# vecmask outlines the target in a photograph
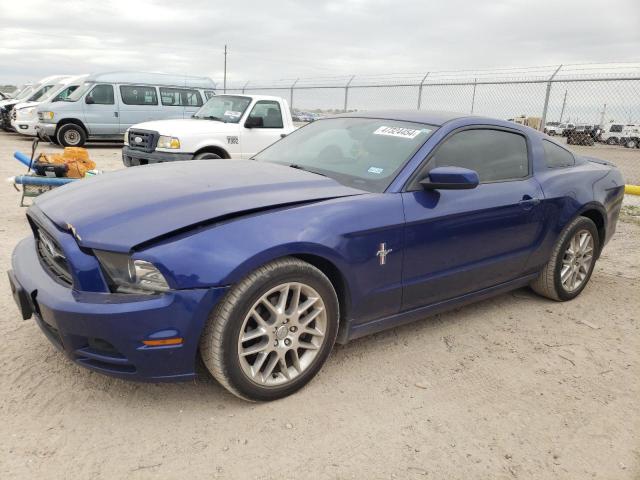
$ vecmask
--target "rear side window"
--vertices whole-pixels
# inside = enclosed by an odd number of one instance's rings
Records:
[[[120,91],[123,103],[127,105],[157,105],[157,95],[155,87],[145,86],[120,86]]]
[[[525,137],[519,134],[498,130],[480,129],[466,130],[455,134],[444,141],[433,156],[431,163],[431,167],[448,166],[455,166],[470,169],[477,172],[481,183],[511,180],[527,177],[529,173],[527,147]]]
[[[199,92],[197,90],[193,90],[173,88],[164,88],[160,87],[160,92],[162,104],[166,106],[188,106],[197,107],[202,106],[203,102]]]
[[[616,133],[622,132],[623,128],[623,125],[611,125],[609,132]]]
[[[94,104],[106,104],[111,105],[115,103],[114,98],[114,93],[113,86],[109,84],[102,84],[100,85],[96,85],[91,91],[85,98],[85,102],[90,98],[92,99]]]
[[[545,162],[548,167],[553,168],[573,166],[575,164],[575,160],[573,154],[567,150],[549,141],[543,140],[543,145],[545,153]]]

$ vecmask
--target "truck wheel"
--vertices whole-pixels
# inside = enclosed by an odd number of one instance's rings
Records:
[[[630,139],[625,143],[625,147],[628,148],[634,148],[636,147],[638,142],[634,139]]]
[[[320,270],[305,262],[291,257],[277,260],[260,267],[230,289],[211,314],[201,337],[200,350],[204,364],[217,381],[238,397],[252,401],[270,401],[287,396],[301,388],[313,378],[325,362],[334,344],[338,332],[339,308],[336,293],[330,281]]]
[[[59,144],[65,147],[79,147],[84,145],[86,141],[86,134],[83,128],[75,124],[66,124],[61,127],[56,134],[56,138]]]
[[[580,294],[590,279],[600,247],[598,232],[593,221],[585,217],[578,217],[563,229],[553,249],[549,262],[544,266],[537,279],[531,283],[532,290],[545,297],[558,301],[565,301],[573,299]]]
[[[197,154],[194,158],[196,160],[219,159],[223,158],[222,157],[214,153],[210,152],[202,152],[204,153]]]
[[[551,136],[555,136],[555,134],[556,134],[554,130],[552,130],[548,132],[548,135]]]
[[[611,137],[607,139],[606,142],[609,145],[614,145],[618,143],[618,138],[616,137]]]

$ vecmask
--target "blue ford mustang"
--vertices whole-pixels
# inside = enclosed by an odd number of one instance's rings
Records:
[[[319,120],[291,134],[249,160],[197,161],[138,167],[79,182],[41,196],[26,214],[34,234],[16,245],[9,274],[13,294],[25,319],[33,316],[46,336],[75,362],[90,369],[125,378],[153,381],[192,379],[199,354],[212,375],[232,393],[249,400],[269,400],[288,395],[303,386],[318,372],[336,341],[341,342],[418,319],[443,310],[526,285],[556,301],[572,300],[585,288],[601,250],[614,233],[623,195],[623,182],[618,169],[604,161],[578,156],[531,128],[493,119],[440,113],[387,111],[352,114]]]

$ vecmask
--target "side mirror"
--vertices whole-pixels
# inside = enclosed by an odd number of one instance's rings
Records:
[[[264,125],[263,118],[258,116],[254,117],[249,116],[251,117],[248,117],[244,124],[245,128],[263,128]]]
[[[420,181],[420,183],[424,189],[429,190],[444,189],[448,190],[467,189],[472,189],[478,186],[479,182],[479,178],[477,172],[465,168],[448,166],[446,167],[437,167],[431,170],[425,178]]]
[[[95,101],[92,96],[86,96],[85,99],[85,103],[88,104],[95,104]]]

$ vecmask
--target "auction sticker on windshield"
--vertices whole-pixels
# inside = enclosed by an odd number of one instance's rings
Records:
[[[240,117],[242,114],[242,112],[230,111],[225,111],[224,116],[234,117]]]
[[[382,135],[398,137],[402,138],[413,139],[419,135],[423,130],[412,129],[400,127],[381,126],[372,133],[378,135]]]

